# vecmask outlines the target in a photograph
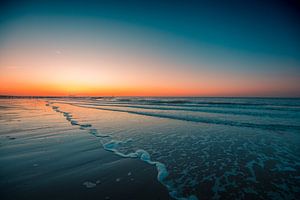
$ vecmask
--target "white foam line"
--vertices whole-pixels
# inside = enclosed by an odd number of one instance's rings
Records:
[[[134,152],[126,154],[122,153],[117,150],[118,146],[122,144],[125,144],[130,141],[126,140],[127,141],[121,141],[111,140],[111,141],[103,145],[104,149],[111,152],[115,153],[115,154],[125,158],[138,158],[143,161],[151,165],[155,165],[158,172],[157,178],[159,182],[161,182],[168,190],[171,197],[178,200],[195,200],[199,199],[197,197],[193,195],[186,197],[182,197],[178,195],[178,193],[175,188],[174,188],[169,184],[164,181],[165,179],[169,174],[165,165],[165,164],[162,163],[158,161],[152,161],[151,158],[150,154],[146,151],[142,149],[137,150]]]
[[[132,141],[132,139],[128,139],[124,141],[112,140],[102,145],[105,151],[106,150],[115,153],[115,154],[124,158],[137,158],[151,165],[155,165],[157,172],[158,172],[157,177],[158,181],[164,185],[168,190],[171,197],[177,200],[195,200],[199,199],[195,196],[191,195],[187,197],[182,197],[171,184],[169,184],[164,180],[168,177],[169,173],[165,165],[159,161],[155,161],[151,160],[151,158],[150,154],[146,151],[142,149],[137,150],[134,152],[130,152],[132,153],[125,154],[121,152],[117,149],[119,145],[125,144]],[[95,135],[98,133],[97,129],[93,128],[89,128],[93,126],[89,124],[81,124],[76,121],[73,119],[71,114],[60,110],[58,106],[52,106],[52,109],[57,112],[62,113],[65,118],[73,125],[76,125],[85,130],[88,130],[90,134],[91,134],[97,137],[111,137],[108,135]],[[49,106],[54,103],[48,102],[47,102],[46,106]]]

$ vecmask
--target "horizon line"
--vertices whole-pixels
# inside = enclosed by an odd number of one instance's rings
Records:
[[[115,95],[98,95],[100,96],[94,95],[77,95],[79,96],[73,95],[69,95],[65,96],[61,95],[1,95],[0,93],[0,98],[113,98],[122,97],[124,98],[129,97],[133,97],[152,98],[268,98],[272,99],[280,98],[284,99],[295,98],[297,99],[300,98],[300,96],[173,96],[169,95],[161,96],[149,96],[139,95],[125,96],[119,95],[121,96]]]

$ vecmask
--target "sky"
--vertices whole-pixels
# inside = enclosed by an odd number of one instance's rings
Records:
[[[300,4],[294,0],[278,1],[252,0],[236,1],[232,0],[224,1],[106,1],[26,0],[11,0],[0,2],[0,95],[76,96],[241,96],[282,97],[300,97]]]

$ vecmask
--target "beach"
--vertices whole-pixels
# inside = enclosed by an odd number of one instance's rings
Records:
[[[258,0],[160,1],[88,0],[5,0],[0,2],[0,200],[209,200],[300,200],[300,16],[300,0],[289,0],[264,1]]]
[[[0,100],[0,138],[0,187],[2,199],[161,199],[295,199],[300,194],[300,148],[300,121],[300,99],[236,98],[97,98],[85,98],[8,98]]]
[[[1,165],[0,174],[0,183],[1,199],[95,199],[169,199],[168,191],[156,179],[157,173],[156,168],[139,160],[130,158],[122,158],[110,152],[104,150],[99,140],[84,130],[72,125],[60,115],[53,111],[51,107],[45,107],[45,101],[34,99],[15,99],[13,100],[1,100],[1,109],[0,135],[1,139],[0,148],[0,161]]]

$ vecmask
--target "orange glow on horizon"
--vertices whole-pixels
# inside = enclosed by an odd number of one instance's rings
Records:
[[[291,81],[286,81],[277,77],[266,79],[264,76],[250,75],[240,72],[217,69],[209,66],[194,66],[190,63],[178,62],[178,60],[172,60],[161,57],[117,49],[102,51],[98,50],[83,52],[85,51],[77,49],[67,50],[51,50],[35,48],[34,47],[26,49],[19,47],[0,50],[0,95],[33,96],[67,96],[71,95],[78,96],[264,96],[289,95],[297,90],[297,77]]]
[[[16,84],[1,85],[0,92],[1,95],[26,96],[256,96],[254,95],[263,96],[272,96],[272,93],[268,93],[265,91],[272,91],[272,88],[261,87],[258,91],[259,86],[252,85],[252,87],[244,88],[246,87],[226,87],[208,86],[196,88],[168,87],[148,87],[144,86],[138,87],[112,87],[108,86],[104,87],[99,86],[77,85],[66,85],[44,84],[37,84],[39,85],[29,84],[20,83]]]

